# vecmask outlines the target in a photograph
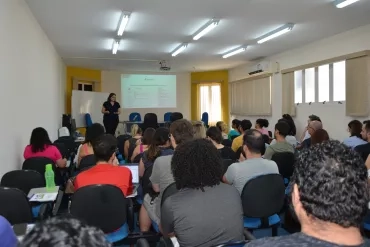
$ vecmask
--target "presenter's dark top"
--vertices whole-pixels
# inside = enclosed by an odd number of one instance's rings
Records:
[[[113,106],[111,103],[112,102],[106,101],[105,103],[104,101],[103,108],[104,106],[105,110],[111,112],[108,114],[104,114],[103,120],[111,120],[118,121],[119,119],[119,115],[114,113],[118,112],[119,107],[120,109],[120,104],[118,102],[114,102]]]

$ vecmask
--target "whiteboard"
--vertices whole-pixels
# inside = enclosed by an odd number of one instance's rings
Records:
[[[72,116],[76,121],[76,128],[82,127],[86,127],[85,116],[86,113],[90,113],[93,123],[99,123],[103,124],[103,115],[101,111],[103,103],[108,99],[109,93],[93,92],[82,91],[76,90],[72,90]]]

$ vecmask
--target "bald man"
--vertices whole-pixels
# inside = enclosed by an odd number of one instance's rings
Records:
[[[315,120],[310,122],[307,128],[309,134],[312,136],[312,134],[316,131],[320,129],[323,129],[323,126],[321,122]],[[307,139],[305,140],[304,140],[300,146],[300,148],[307,148],[311,146],[311,137]]]

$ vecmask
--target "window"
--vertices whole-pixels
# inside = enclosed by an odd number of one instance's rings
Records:
[[[315,68],[310,68],[305,70],[305,103],[315,102]]]
[[[204,112],[208,112],[209,116],[209,125],[214,125],[217,121],[221,121],[221,88],[219,84],[199,84],[200,88],[199,93],[200,91],[199,99],[200,105],[200,115]]]
[[[345,85],[346,79],[346,63],[345,61],[341,61],[333,64],[333,100],[336,101],[345,101],[346,83]]]
[[[81,91],[93,91],[93,84],[87,83],[80,83],[79,81],[78,86],[78,90]]]
[[[303,102],[302,95],[303,91],[302,90],[302,84],[303,78],[302,71],[295,71],[294,74],[294,92],[295,90],[294,97],[294,103],[301,103]]]
[[[329,71],[329,65],[327,64],[328,65],[323,65],[318,68],[318,98],[319,102],[324,102],[324,101],[328,102],[330,100],[329,83],[330,74]]]

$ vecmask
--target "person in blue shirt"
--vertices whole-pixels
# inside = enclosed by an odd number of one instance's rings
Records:
[[[353,120],[348,123],[348,132],[350,133],[350,137],[344,139],[343,144],[353,149],[357,146],[360,145],[366,144],[367,142],[362,139],[362,134],[361,136],[362,128],[362,124],[360,121],[356,120]]]
[[[103,123],[107,134],[110,134],[115,135],[115,132],[119,122],[119,115],[121,112],[120,105],[116,100],[116,94],[112,93],[110,93],[108,98],[106,102],[105,101],[102,107],[102,111],[101,111],[104,115],[103,119]]]
[[[233,119],[232,122],[232,128],[229,132],[228,137],[231,141],[232,140],[236,137],[241,135],[240,134],[239,130],[238,130],[241,123],[241,121],[237,119]]]

